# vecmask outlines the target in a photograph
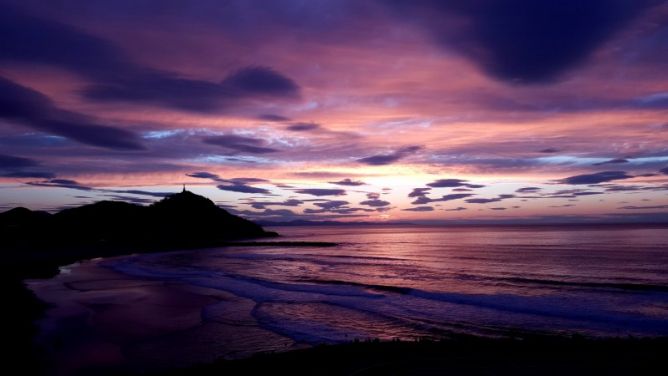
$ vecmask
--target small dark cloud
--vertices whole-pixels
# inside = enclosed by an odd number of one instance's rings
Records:
[[[294,172],[290,174],[297,177],[310,178],[321,178],[325,179],[330,178],[346,178],[350,176],[350,173],[344,173],[324,171],[307,171],[303,172]]]
[[[446,194],[448,195],[443,195],[441,198],[433,200],[434,201],[448,201],[460,199],[468,197],[473,196],[473,194]]]
[[[619,164],[628,163],[629,161],[629,160],[622,158],[617,158],[598,163],[593,164],[597,166],[603,165],[614,164]]]
[[[343,207],[350,204],[349,203],[348,201],[340,200],[330,200],[332,201],[318,202],[314,203],[314,205],[326,210],[329,210]]]
[[[360,205],[362,205],[374,207],[383,207],[391,205],[391,203],[387,201],[378,199],[371,199],[360,202]]]
[[[278,152],[279,150],[265,146],[265,142],[261,139],[230,134],[226,135],[205,137],[202,141],[205,143],[222,147],[235,152],[241,152],[253,154],[261,154]]]
[[[593,191],[585,191],[583,192],[577,192],[573,193],[573,196],[584,196],[599,195],[604,194],[603,192]]]
[[[637,185],[627,185],[607,184],[603,185],[603,183],[601,186],[605,187],[605,191],[608,192],[635,192],[644,190],[648,188],[648,187],[641,186]]]
[[[315,214],[332,213],[338,216],[343,217],[354,217],[365,216],[363,215],[359,215],[353,214],[359,212],[374,212],[378,209],[373,209],[353,207],[338,207],[340,208],[322,209],[312,209],[308,208],[304,210],[304,214]],[[319,216],[320,219],[328,217],[326,216]]]
[[[569,177],[559,180],[560,183],[565,184],[571,184],[575,185],[584,184],[596,184],[616,180],[629,179],[633,177],[629,175],[623,171],[605,171],[600,173],[578,175]]]
[[[241,177],[239,178],[233,178],[228,180],[222,179],[219,180],[221,181],[229,181],[235,183],[251,184],[254,183],[269,183],[269,181],[265,179],[259,178],[249,178]]]
[[[473,196],[473,194],[464,193],[460,193],[448,194],[444,195],[439,198],[431,198],[427,196],[432,188],[415,188],[409,193],[408,197],[414,197],[415,199],[411,204],[418,205],[422,205],[434,202],[441,202],[455,200]]]
[[[373,212],[378,210],[381,208],[374,209],[354,207],[349,207],[350,202],[342,200],[326,200],[324,201],[319,201],[314,203],[314,205],[319,207],[319,209],[312,209],[308,208],[304,210],[304,214],[314,214],[331,213],[341,215],[348,215],[359,212]]]
[[[353,180],[349,178],[345,178],[345,179],[338,181],[333,182],[329,182],[330,184],[346,186],[359,186],[367,184],[362,181],[357,180]]]
[[[244,96],[257,94],[274,95],[296,97],[299,95],[299,87],[295,82],[272,69],[268,67],[263,67],[257,66],[255,67],[248,67],[241,69],[230,75],[221,83],[224,88],[231,91],[235,95],[240,95]]]
[[[42,181],[34,182],[27,182],[26,184],[34,186],[48,187],[65,188],[80,190],[88,191],[93,190],[93,188],[83,185],[73,180],[67,179],[50,179]]]
[[[541,153],[558,153],[560,150],[553,148],[547,148],[539,151]]]
[[[196,178],[209,179],[214,180],[218,180],[220,179],[218,175],[216,174],[211,173],[203,171],[199,172],[187,173],[186,175],[190,177]]]
[[[407,211],[422,212],[432,211],[435,209],[431,206],[418,206],[410,208],[404,209],[402,210]]]
[[[469,184],[466,180],[456,179],[440,179],[426,185],[433,188],[441,188],[448,187],[446,188],[456,187],[477,188],[481,188],[485,186],[481,185]]]
[[[419,197],[427,195],[431,189],[432,188],[414,188],[408,195],[408,197]]]
[[[658,171],[663,174],[668,175],[668,167],[666,167],[660,170]]]
[[[463,207],[456,207],[458,208],[446,209],[443,210],[447,211],[460,211],[467,210],[467,208]]]
[[[241,183],[237,183],[235,184],[230,184],[218,185],[217,188],[224,191],[230,191],[242,193],[261,194],[268,194],[272,193],[269,190],[248,185]]]
[[[278,115],[272,114],[264,114],[259,116],[258,115],[258,119],[267,121],[276,122],[282,122],[289,121],[290,119],[286,117]]]
[[[496,202],[503,201],[503,200],[515,197],[514,195],[510,194],[502,194],[495,198],[475,198],[464,200],[468,203],[479,204],[483,204]]]
[[[473,194],[459,193],[454,194],[446,194],[439,198],[430,198],[426,196],[419,196],[411,203],[415,205],[429,204],[427,203],[440,202],[451,201],[473,196]]]
[[[668,209],[668,205],[659,205],[655,206],[626,206],[620,207],[617,209],[632,210],[657,210]]]
[[[535,193],[540,191],[542,189],[538,187],[523,187],[516,190],[517,193]]]
[[[433,200],[425,195],[421,195],[423,196],[418,196],[415,200],[411,202],[411,204],[416,205],[422,205],[427,204],[433,202]]]
[[[232,186],[244,185],[258,183],[270,183],[270,181],[260,178],[248,178],[242,177],[227,179],[222,179],[219,175],[212,173],[204,171],[200,171],[198,172],[188,173],[185,175],[194,178],[209,179],[215,182],[222,183],[226,183]]]
[[[490,210],[500,211],[505,210],[507,210],[507,208],[503,207],[492,207],[494,208],[490,208]]]
[[[311,189],[299,189],[294,191],[297,193],[310,195],[317,196],[335,196],[346,195],[346,191],[342,189],[321,189],[313,188]]]
[[[409,146],[400,149],[394,152],[387,154],[376,155],[359,159],[358,162],[370,165],[385,165],[390,164],[399,160],[418,151],[423,148],[420,146]]]
[[[304,201],[295,199],[288,199],[284,201],[254,201],[250,203],[253,208],[258,209],[264,209],[269,206],[282,206],[295,207],[299,206],[304,203]]]
[[[176,192],[158,192],[139,190],[104,190],[106,191],[115,193],[120,194],[130,194],[134,195],[147,196],[157,198],[162,198],[173,194]]]
[[[315,123],[299,122],[301,123],[296,123],[289,125],[286,129],[290,131],[300,132],[318,130],[322,128],[319,124]]]
[[[526,199],[538,199],[561,198],[576,198],[580,196],[584,196],[599,195],[603,194],[603,192],[587,190],[588,189],[568,189],[564,190],[559,190],[555,192],[547,193],[539,193],[538,195],[530,196],[520,196],[521,198]]]

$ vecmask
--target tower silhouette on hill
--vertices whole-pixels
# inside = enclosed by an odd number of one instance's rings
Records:
[[[258,225],[218,207],[209,199],[186,190],[184,184],[183,191],[168,196],[148,206],[144,206],[118,201],[102,201],[74,208],[65,209],[55,214],[31,211],[24,208],[16,208],[0,214],[0,244],[30,247],[75,246],[90,246],[101,245],[113,247],[135,247],[152,248],[205,246],[231,240],[277,236],[275,232],[268,232]]]

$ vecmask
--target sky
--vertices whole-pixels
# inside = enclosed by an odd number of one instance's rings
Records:
[[[101,200],[121,200],[145,205],[185,188],[208,197],[230,212],[261,221],[320,220],[429,223],[630,221],[635,222],[668,221],[668,1],[644,0],[231,0],[0,1],[0,212],[18,206],[51,211]]]

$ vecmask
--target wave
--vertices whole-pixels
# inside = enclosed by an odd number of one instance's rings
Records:
[[[604,331],[632,330],[637,333],[657,333],[668,334],[668,318],[631,310],[624,307],[641,309],[651,294],[651,302],[662,304],[668,303],[667,287],[659,284],[650,284],[619,282],[564,281],[555,279],[527,278],[509,276],[481,277],[485,281],[562,287],[601,288],[635,292],[637,294],[616,294],[603,299],[584,290],[544,295],[524,295],[520,293],[473,294],[469,293],[424,290],[419,288],[388,284],[365,283],[353,280],[310,277],[278,280],[287,277],[273,273],[260,277],[216,269],[200,266],[170,265],[155,256],[138,256],[134,258],[117,259],[107,263],[114,269],[126,274],[155,279],[168,280],[226,291],[236,296],[250,299],[259,305],[265,302],[291,302],[302,304],[317,302],[341,305],[351,309],[383,314],[410,321],[432,320],[442,326],[464,319],[472,324],[498,326],[507,325],[531,328],[543,326],[570,328],[598,328]]]
[[[571,297],[550,295],[544,296],[528,296],[505,294],[470,294],[451,292],[438,292],[409,288],[333,280],[317,280],[309,280],[314,283],[357,286],[367,289],[378,290],[396,293],[400,295],[436,302],[468,306],[521,315],[530,315],[583,322],[593,324],[602,322],[621,327],[631,326],[635,328],[668,334],[668,320],[664,318],[655,318],[643,316],[628,312],[611,311],[603,306],[595,305],[591,302],[575,299]]]
[[[360,287],[367,289],[379,291],[392,292],[402,294],[408,294],[412,289],[410,288],[388,285],[370,284],[354,282],[347,281],[333,280],[313,279],[307,278],[297,280],[298,282],[302,282],[318,284],[335,285],[344,285]]]
[[[518,277],[503,277],[494,279],[513,283],[532,284],[554,286],[562,286],[579,287],[592,288],[611,289],[637,291],[660,292],[668,292],[668,285],[650,284],[623,282],[604,282],[582,281],[569,281],[563,280],[541,279]]]

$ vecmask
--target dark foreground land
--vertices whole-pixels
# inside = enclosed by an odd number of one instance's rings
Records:
[[[252,375],[256,374],[293,375],[652,375],[665,373],[668,353],[668,339],[589,339],[580,337],[532,336],[521,339],[495,339],[463,336],[440,341],[401,342],[397,341],[385,342],[374,341],[322,346],[283,353],[260,354],[244,360],[222,361],[208,365],[181,370],[176,370],[162,374],[166,376],[205,375]]]

